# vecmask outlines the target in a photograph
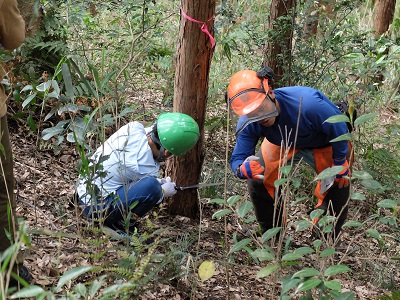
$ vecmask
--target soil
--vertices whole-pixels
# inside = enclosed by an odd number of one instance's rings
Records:
[[[115,240],[101,231],[80,216],[80,211],[69,204],[74,192],[74,183],[77,178],[77,165],[80,158],[72,144],[58,148],[37,139],[37,135],[32,133],[16,121],[10,120],[9,124],[14,152],[17,208],[18,215],[23,218],[28,226],[31,245],[24,248],[25,262],[33,277],[33,284],[38,285],[48,290],[57,284],[61,275],[76,266],[111,266],[135,249],[135,245]],[[193,220],[180,216],[167,215],[164,204],[154,209],[147,217],[140,221],[139,234],[146,232],[150,233],[160,229],[166,230],[154,238],[164,237],[156,251],[165,253],[179,249],[185,253],[180,266],[182,276],[175,278],[169,278],[165,270],[160,270],[160,280],[150,283],[141,294],[131,298],[144,299],[278,299],[281,288],[280,278],[287,274],[292,274],[306,266],[324,270],[324,262],[315,260],[315,256],[305,256],[301,261],[301,265],[295,265],[282,268],[282,273],[257,279],[257,272],[269,262],[256,263],[244,249],[228,255],[227,253],[234,243],[234,239],[241,240],[248,238],[251,227],[243,224],[236,216],[228,216],[226,221],[213,219],[212,215],[221,208],[208,200],[215,198],[223,198],[223,188],[211,190],[199,191],[201,214],[200,220]],[[364,231],[349,227],[344,230],[342,238],[344,245],[333,258],[333,262],[345,264],[351,268],[350,272],[333,277],[341,283],[343,291],[353,291],[356,299],[378,299],[381,295],[390,294],[389,288],[399,288],[398,260],[389,260],[391,256],[398,255],[398,245],[380,245],[373,239],[367,237]],[[207,155],[204,168],[215,169],[215,161],[224,163],[223,151],[215,145],[215,138],[209,133],[206,142]],[[284,240],[290,238],[292,242],[288,249],[293,249],[303,246],[312,246],[313,240],[309,233],[297,232],[290,226]],[[364,221],[371,214],[369,201],[350,203],[350,219]],[[228,176],[227,195],[241,194],[246,199],[245,183]],[[306,203],[289,207],[289,224],[306,217],[308,209]],[[214,261],[215,272],[211,278],[201,281],[197,272],[200,264],[207,260]],[[81,276],[65,288],[70,289],[78,282],[88,282],[103,274],[108,274],[112,272],[101,272],[91,277]],[[255,238],[247,247],[255,249],[261,238]],[[124,282],[123,278],[116,279],[111,275],[108,282]],[[146,226],[151,223],[153,228]]]

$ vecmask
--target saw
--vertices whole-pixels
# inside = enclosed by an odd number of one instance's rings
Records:
[[[175,189],[178,190],[195,189],[201,188],[204,187],[208,187],[212,186],[223,185],[223,183],[200,183],[198,184],[186,186],[175,186]]]

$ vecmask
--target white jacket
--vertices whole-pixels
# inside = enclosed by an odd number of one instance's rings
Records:
[[[158,177],[160,165],[154,158],[151,150],[148,144],[148,140],[146,135],[152,128],[146,128],[140,123],[135,121],[127,124],[122,127],[110,137],[106,140],[104,144],[97,149],[91,158],[95,164],[99,162],[100,157],[109,155],[109,158],[102,162],[103,170],[99,170],[89,176],[79,179],[77,190],[80,200],[86,204],[90,204],[90,196],[87,192],[87,184],[88,178],[98,187],[101,192],[101,196],[103,199],[124,185],[126,186],[132,182],[136,182],[144,177],[150,176],[154,177]],[[107,172],[103,178],[98,175],[102,172]]]

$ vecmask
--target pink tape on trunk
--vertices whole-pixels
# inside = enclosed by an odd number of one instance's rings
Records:
[[[202,24],[201,29],[201,31],[207,35],[208,35],[209,38],[211,43],[212,48],[214,48],[215,44],[215,40],[209,31],[207,26],[205,22],[196,20],[192,18],[185,13],[181,7],[181,12],[184,17],[190,21],[197,23]],[[212,16],[207,22],[211,21],[213,18]]]

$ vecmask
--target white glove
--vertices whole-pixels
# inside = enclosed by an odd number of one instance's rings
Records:
[[[166,179],[164,178],[156,178],[160,184],[161,185],[165,183],[166,183]]]
[[[164,182],[161,186],[163,191],[164,197],[164,198],[171,197],[177,193],[177,190],[175,189],[176,185],[175,182],[172,182],[170,177],[166,177],[165,180],[165,184]]]

